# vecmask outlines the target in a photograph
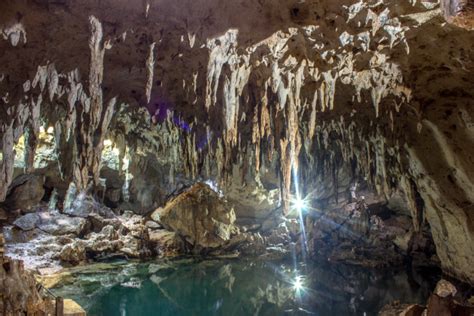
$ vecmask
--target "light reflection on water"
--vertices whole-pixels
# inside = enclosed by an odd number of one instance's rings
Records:
[[[53,289],[54,294],[75,299],[86,309],[89,315],[257,315],[364,315],[376,315],[383,305],[396,300],[409,303],[421,303],[425,302],[434,284],[416,275],[410,275],[402,271],[372,271],[344,265],[315,264],[299,266],[296,272],[291,263],[283,263],[239,260],[231,261],[200,261],[187,259],[174,262],[130,263],[117,263],[97,269],[89,267],[85,271],[74,273],[72,278],[68,278],[61,287]]]

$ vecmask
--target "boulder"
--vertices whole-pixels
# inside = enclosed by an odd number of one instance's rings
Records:
[[[17,227],[25,231],[32,230],[37,228],[46,233],[57,236],[71,234],[80,235],[83,231],[87,222],[84,218],[72,217],[59,213],[41,212],[39,213],[29,213],[17,219],[13,224]]]
[[[454,297],[456,295],[457,291],[456,287],[453,284],[446,280],[443,279],[438,282],[434,291],[434,293],[440,297],[445,298],[450,296]]]
[[[13,224],[15,226],[25,231],[33,230],[36,226],[40,219],[39,215],[35,213],[29,213],[17,219]]]
[[[162,227],[161,225],[154,221],[147,221],[145,224],[148,228],[152,230],[161,229]]]
[[[12,184],[11,184],[5,204],[8,208],[13,209],[20,209],[25,212],[30,211],[36,206],[40,203],[45,193],[44,187],[43,186],[45,182],[45,177],[41,175],[29,174],[25,174],[19,176],[13,180]]]
[[[71,183],[66,197],[64,213],[71,216],[78,217],[86,218],[93,214],[97,214],[105,218],[112,218],[116,217],[115,213],[107,207],[99,203],[91,196],[84,193],[77,193],[74,185]]]
[[[63,214],[55,213],[43,212],[38,214],[40,219],[36,225],[37,228],[43,231],[53,235],[63,235],[72,234],[79,235],[83,232],[87,222],[85,219],[78,217],[71,217]]]
[[[227,205],[223,199],[207,185],[202,183],[197,183],[167,203],[163,209],[156,210],[151,218],[158,218],[163,226],[168,229],[177,233],[188,241],[197,250],[204,248],[216,248],[222,246],[230,240],[239,230],[234,224],[236,218],[234,210]]]
[[[86,254],[85,243],[84,242],[79,240],[70,244],[68,244],[64,246],[59,254],[59,259],[63,261],[63,262],[67,262],[73,264],[78,264],[84,262],[87,258]]]

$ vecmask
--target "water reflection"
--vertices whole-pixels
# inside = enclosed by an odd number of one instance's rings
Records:
[[[144,263],[131,264],[125,263],[101,265],[99,269],[88,267],[86,271],[76,271],[59,287],[53,290],[56,294],[74,298],[87,309],[89,315],[286,315],[292,314],[301,315],[376,315],[383,305],[394,300],[405,302],[420,303],[425,302],[433,286],[432,282],[423,278],[418,282],[405,272],[390,272],[370,271],[349,266],[320,264],[300,265],[296,271],[292,264],[268,262],[230,261],[205,261],[183,260],[176,262]]]

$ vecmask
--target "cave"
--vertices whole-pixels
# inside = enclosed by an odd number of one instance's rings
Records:
[[[60,0],[2,0],[0,4],[0,315],[146,315],[413,315],[474,315],[474,0]]]

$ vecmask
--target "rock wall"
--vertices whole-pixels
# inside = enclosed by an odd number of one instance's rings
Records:
[[[99,170],[104,141],[109,140],[116,148],[120,174],[125,180],[121,198],[112,200],[135,201],[148,211],[164,199],[149,197],[169,193],[168,188],[152,188],[145,196],[139,196],[150,182],[142,181],[150,162],[158,161],[161,169],[153,174],[173,186],[180,180],[214,180],[224,192],[233,192],[240,177],[240,186],[252,185],[256,178],[272,178],[272,189],[276,183],[285,214],[289,212],[293,195],[310,196],[322,208],[350,193],[351,185],[361,182],[388,200],[401,191],[408,202],[414,230],[419,230],[425,220],[429,223],[444,271],[473,283],[474,272],[469,264],[474,259],[472,203],[473,87],[474,33],[469,30],[471,1],[304,1],[226,1],[208,0],[131,2],[127,1],[41,1],[25,2],[9,0],[0,4],[3,37],[0,76],[2,154],[0,180],[0,201],[5,199],[14,174],[15,146],[23,134],[26,140],[25,169],[32,173],[31,156],[36,153],[38,125],[53,127],[61,180],[66,183],[74,181],[81,191],[93,184],[98,193],[101,189]],[[453,24],[446,24],[442,14]]]

